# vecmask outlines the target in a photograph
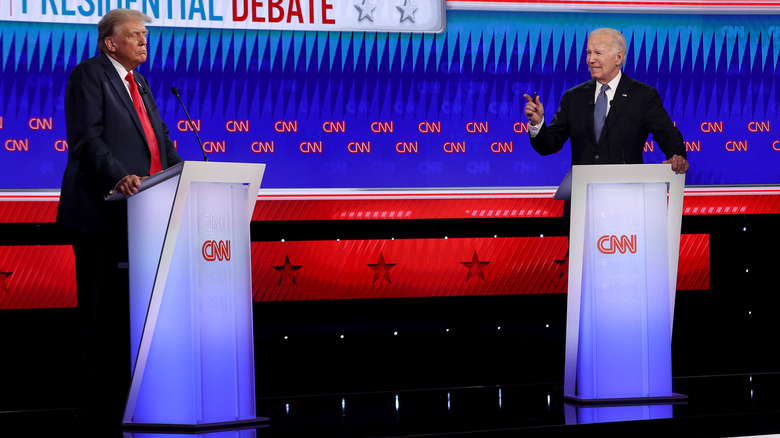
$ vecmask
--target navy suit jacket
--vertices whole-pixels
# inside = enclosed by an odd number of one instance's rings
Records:
[[[592,79],[566,91],[561,100],[560,106],[553,119],[549,124],[544,123],[538,134],[531,139],[531,146],[543,156],[559,152],[567,140],[571,139],[572,165],[589,164],[618,164],[622,163],[635,164],[643,163],[644,145],[650,133],[668,159],[675,155],[686,157],[686,150],[681,133],[674,125],[664,107],[656,89],[648,85],[630,78],[623,72],[606,119],[604,128],[600,139],[596,140],[593,123],[594,103],[596,81]]]
[[[126,225],[126,203],[119,201],[105,201],[103,196],[111,191],[122,178],[131,174],[142,176],[149,175],[151,161],[149,147],[140,121],[124,82],[106,55],[102,54],[78,64],[69,76],[64,100],[68,148],[68,159],[63,179],[58,214],[58,223],[66,230],[88,233],[106,233]],[[146,79],[135,71],[135,78],[156,136],[161,157],[161,167],[165,169],[182,161],[178,155],[168,135],[168,128],[162,120]]]

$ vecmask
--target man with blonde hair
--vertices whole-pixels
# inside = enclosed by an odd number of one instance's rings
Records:
[[[64,100],[68,150],[68,159],[63,179],[57,221],[71,235],[76,262],[77,296],[79,316],[82,324],[86,388],[82,403],[98,410],[97,415],[118,423],[129,385],[130,363],[127,261],[127,219],[125,202],[105,201],[106,195],[117,192],[128,198],[138,191],[142,178],[182,161],[171,142],[146,79],[134,70],[147,59],[147,30],[144,24],[152,21],[144,13],[128,9],[115,9],[108,12],[98,23],[98,46],[100,54],[77,65],[69,76]]]

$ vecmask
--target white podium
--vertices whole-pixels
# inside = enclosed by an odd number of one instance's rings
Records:
[[[571,208],[564,397],[578,403],[610,404],[619,403],[635,404],[664,403],[686,397],[672,392],[671,353],[671,337],[676,286],[684,186],[685,177],[674,173],[669,164],[573,166],[554,198],[571,200]]]
[[[123,421],[124,428],[148,429],[201,429],[240,426],[266,421],[256,416],[255,395],[250,242],[249,227],[265,164],[201,162],[185,162],[146,179],[138,193],[128,199],[128,223],[132,380]]]

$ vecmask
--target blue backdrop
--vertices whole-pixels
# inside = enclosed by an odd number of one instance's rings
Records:
[[[570,166],[568,147],[560,154],[541,158],[531,149],[525,127],[523,94],[538,92],[551,118],[564,90],[590,78],[584,57],[587,32],[597,27],[618,27],[629,42],[626,74],[655,86],[688,144],[691,167],[687,184],[780,184],[780,135],[777,131],[780,35],[778,16],[740,15],[546,13],[447,11],[447,28],[443,34],[347,33],[150,28],[149,59],[138,69],[147,77],[182,157],[193,160],[203,159],[192,132],[186,132],[185,115],[169,88],[176,85],[198,126],[212,161],[268,162],[264,188],[544,186],[557,186]],[[66,160],[63,99],[68,73],[78,62],[97,53],[95,26],[3,22],[0,40],[2,81],[0,85],[0,188],[58,188]],[[644,161],[660,162],[664,158],[649,138]]]

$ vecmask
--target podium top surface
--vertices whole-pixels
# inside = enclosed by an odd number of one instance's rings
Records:
[[[136,195],[172,178],[177,177],[185,173],[191,174],[194,180],[216,182],[222,182],[237,183],[241,182],[248,183],[252,182],[251,174],[258,173],[261,177],[265,168],[265,164],[251,163],[202,162],[200,161],[185,161],[148,177],[143,178],[140,188]],[[114,193],[106,197],[106,200],[111,201],[123,200],[127,198],[120,193]]]
[[[657,164],[617,164],[595,165],[574,165],[567,174],[552,198],[558,200],[571,200],[573,185],[576,176],[577,182],[586,184],[595,183],[623,183],[680,182],[684,185],[685,174],[675,174],[669,163],[661,163]]]
[[[143,178],[138,193],[140,193],[153,187],[173,177],[180,175],[185,163],[182,162],[175,165],[153,175]],[[105,197],[106,201],[117,201],[126,199],[126,197],[119,192],[115,192]]]

